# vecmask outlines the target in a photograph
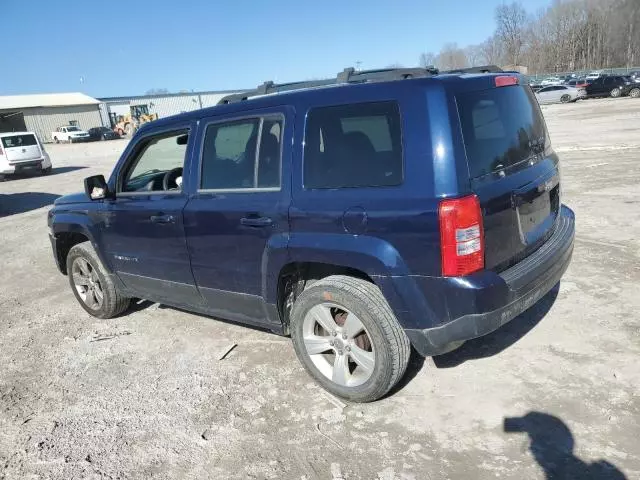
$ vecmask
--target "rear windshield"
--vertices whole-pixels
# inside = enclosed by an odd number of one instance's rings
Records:
[[[542,151],[547,141],[546,131],[543,119],[533,93],[529,87],[512,86],[491,89],[479,92],[472,92],[460,95],[456,98],[464,140],[469,170],[471,178],[476,178],[514,165],[528,159],[533,155]]]
[[[18,135],[12,136],[2,137],[2,142],[5,148],[29,146],[37,145],[37,141],[34,135],[30,134],[25,134],[23,135]]]

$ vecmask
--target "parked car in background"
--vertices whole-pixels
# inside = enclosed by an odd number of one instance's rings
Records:
[[[412,346],[423,356],[439,355],[457,348],[466,340],[488,334],[533,306],[557,285],[569,264],[574,246],[574,213],[562,203],[559,157],[553,150],[543,116],[529,87],[513,73],[436,74],[410,69],[358,71],[349,68],[337,76],[334,84],[301,82],[296,90],[269,82],[252,91],[223,97],[220,105],[148,122],[136,132],[107,181],[101,174],[84,179],[84,192],[58,198],[48,215],[53,256],[81,307],[94,317],[105,319],[120,315],[132,305],[132,298],[141,298],[290,335],[299,360],[314,379],[330,392],[353,401],[368,402],[382,397],[404,376]]]
[[[566,103],[576,101],[585,95],[585,90],[565,85],[556,85],[554,86],[550,86],[544,87],[535,92],[536,97],[540,104],[559,103]]]
[[[579,77],[581,78],[573,78],[566,82],[565,81],[565,85],[577,88],[584,88],[589,82],[583,77]]]
[[[110,140],[119,139],[120,135],[112,130],[106,127],[93,127],[88,130],[89,138],[93,141],[106,140]]]
[[[89,133],[83,130],[76,126],[72,125],[65,126],[59,127],[55,131],[50,134],[55,143],[66,142],[71,143],[76,142],[89,141]]]
[[[547,78],[546,78],[540,82],[540,85],[544,86],[557,85],[563,83],[562,79],[558,77],[549,77]]]
[[[640,83],[640,71],[634,71],[629,73],[629,76],[634,83]]]
[[[601,76],[585,87],[586,95],[590,97],[599,97],[610,96],[614,98],[629,95],[634,88],[635,84],[628,79],[622,76],[613,76]],[[640,87],[635,86],[635,90],[640,90]],[[634,90],[634,96],[637,96]]]
[[[48,174],[52,169],[51,159],[34,132],[11,132],[9,133],[0,133],[0,177],[13,174],[21,173],[27,171],[37,171],[43,174]]]
[[[603,72],[601,71],[592,71],[585,77],[587,81],[592,81],[603,76]]]

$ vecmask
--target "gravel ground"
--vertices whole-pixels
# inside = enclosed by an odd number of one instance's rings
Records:
[[[92,319],[77,305],[65,277],[56,271],[47,237],[46,206],[58,196],[80,190],[84,176],[109,172],[127,141],[48,146],[56,170],[51,176],[17,178],[0,185],[0,479],[248,478],[271,479],[390,479],[489,478],[538,479],[562,465],[564,478],[640,478],[640,370],[637,363],[640,352],[640,260],[640,206],[638,198],[640,179],[640,100],[625,99],[593,100],[544,108],[553,142],[563,159],[563,199],[577,214],[577,236],[573,262],[559,287],[523,315],[487,337],[471,341],[453,353],[423,361],[414,357],[406,380],[388,397],[370,405],[343,405],[319,389],[301,368],[288,338],[156,305],[141,305],[135,312],[111,321]],[[521,432],[505,432],[505,418],[524,416],[523,421],[506,424]],[[222,360],[218,359],[232,343],[238,346]]]

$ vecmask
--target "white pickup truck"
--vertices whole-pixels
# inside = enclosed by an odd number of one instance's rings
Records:
[[[89,133],[83,130],[76,126],[68,125],[69,126],[58,127],[55,131],[51,133],[51,137],[56,143],[65,142],[71,143],[75,142],[88,141],[90,137]]]

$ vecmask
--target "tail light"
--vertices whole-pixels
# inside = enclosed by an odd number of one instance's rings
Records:
[[[518,77],[514,76],[499,76],[495,77],[495,86],[498,87],[517,85],[519,82]]]
[[[482,217],[479,201],[475,194],[457,199],[449,199],[441,201],[439,208],[439,217],[441,248],[442,276],[464,276],[484,268],[484,237]]]

